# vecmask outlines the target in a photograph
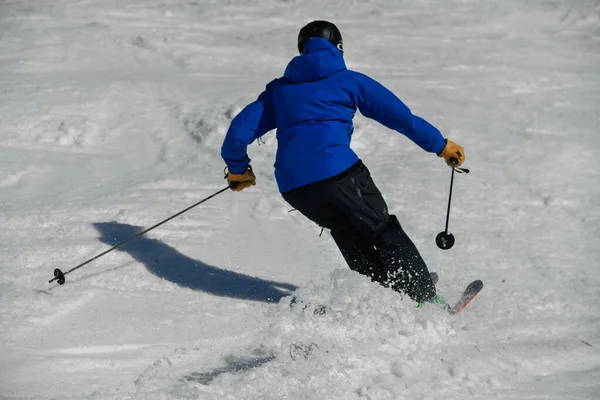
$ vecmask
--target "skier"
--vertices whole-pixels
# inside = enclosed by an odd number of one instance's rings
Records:
[[[275,177],[282,196],[291,206],[322,227],[329,229],[334,240],[350,268],[385,286],[406,294],[420,305],[427,301],[435,303],[444,301],[438,296],[426,265],[415,246],[402,228],[396,216],[389,214],[386,203],[371,177],[368,169],[350,147],[353,125],[352,120],[357,109],[365,116],[405,135],[423,149],[445,159],[448,165],[461,165],[466,157],[462,147],[444,138],[436,128],[420,117],[413,115],[404,103],[382,85],[365,75],[347,69],[344,62],[342,35],[335,25],[326,21],[313,21],[299,30],[298,47],[300,55],[293,58],[284,72],[284,76],[269,83],[256,101],[246,106],[233,120],[226,135],[221,152],[228,169],[226,177],[232,190],[240,191],[257,183],[247,153],[247,146],[270,130],[277,129],[278,146],[275,164]]]

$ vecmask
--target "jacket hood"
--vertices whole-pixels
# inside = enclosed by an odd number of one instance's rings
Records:
[[[312,38],[305,45],[303,54],[295,57],[290,61],[284,73],[284,77],[291,81],[296,83],[305,82],[318,81],[346,68],[342,53],[331,43],[327,40],[322,38]]]

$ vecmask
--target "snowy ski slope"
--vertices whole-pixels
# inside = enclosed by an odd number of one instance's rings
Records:
[[[249,399],[412,399],[600,399],[600,14],[598,0],[329,0],[146,0],[0,0],[0,399]],[[353,146],[367,164],[391,208],[420,249],[431,270],[440,273],[439,292],[455,301],[469,280],[483,279],[487,287],[463,313],[451,318],[433,305],[417,310],[411,302],[347,269],[331,238],[290,208],[278,194],[272,173],[276,143],[273,133],[248,149],[259,185],[240,193],[227,192],[70,275],[65,286],[47,284],[55,267],[67,270],[224,187],[219,149],[230,120],[295,56],[298,29],[312,19],[329,19],[342,30],[348,66],[374,77],[398,94],[411,108],[465,148],[470,175],[456,178],[450,229],[458,241],[450,251],[440,251],[433,238],[443,229],[450,171],[443,162],[403,137],[357,115]],[[325,316],[287,305],[293,291],[300,302],[329,306]]]

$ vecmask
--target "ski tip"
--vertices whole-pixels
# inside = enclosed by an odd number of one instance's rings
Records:
[[[473,290],[478,291],[482,289],[483,287],[483,282],[480,280],[475,280],[468,285],[466,291],[471,291]]]
[[[451,315],[456,315],[468,305],[477,295],[481,291],[483,287],[483,282],[480,280],[475,280],[468,285],[464,292],[463,297],[455,306],[450,308],[449,311]]]

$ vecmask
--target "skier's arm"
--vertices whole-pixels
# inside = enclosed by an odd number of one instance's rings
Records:
[[[257,100],[245,107],[233,120],[229,128],[221,149],[221,155],[227,165],[230,172],[234,174],[242,174],[247,170],[250,160],[247,154],[247,146],[255,140],[275,128],[275,120],[271,105],[269,104],[267,92],[265,91],[259,96]]]
[[[396,96],[392,92],[376,81],[360,73],[356,73],[356,84],[354,96],[354,100],[358,108],[363,115],[367,117],[375,120],[387,127],[405,135],[420,147],[425,150],[439,155],[443,150],[446,144],[444,139],[439,130],[425,120],[413,114],[409,108]]]

